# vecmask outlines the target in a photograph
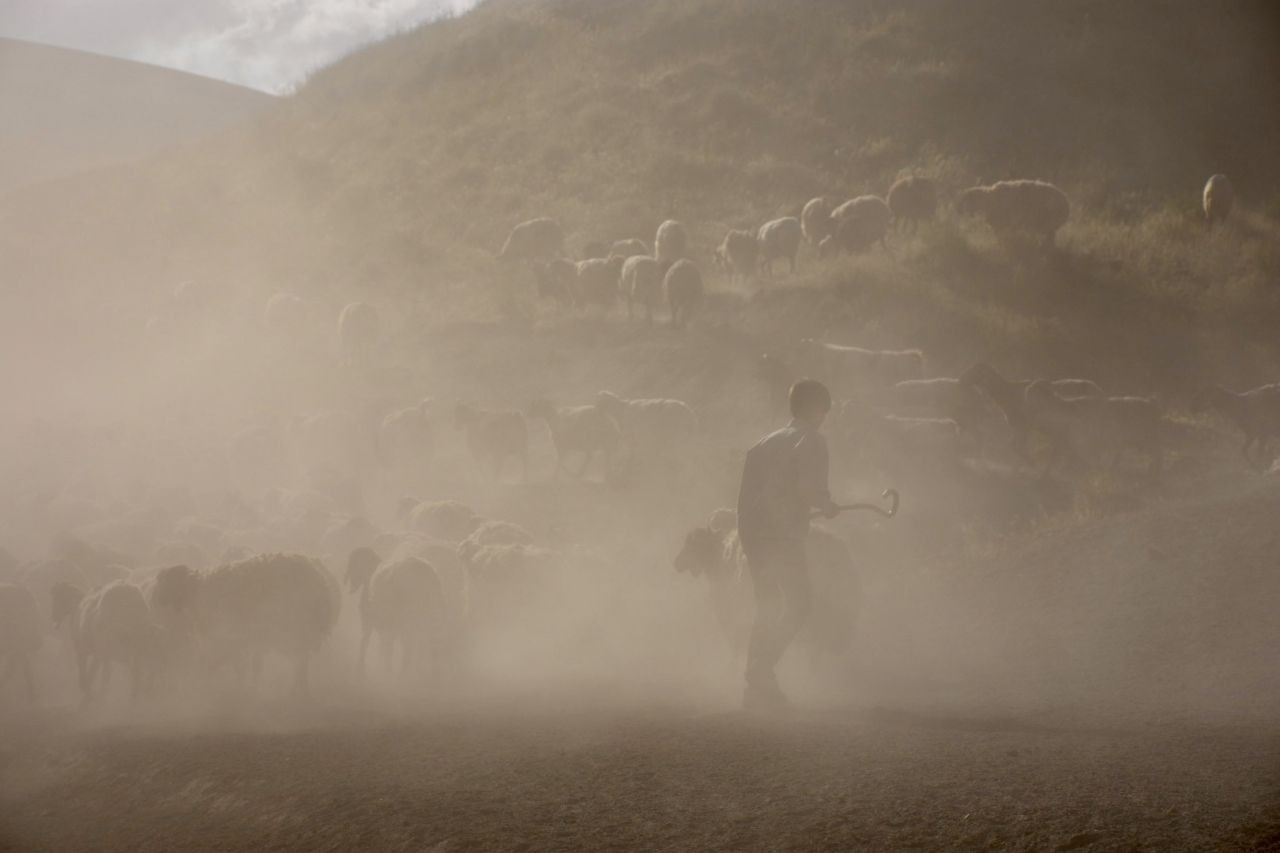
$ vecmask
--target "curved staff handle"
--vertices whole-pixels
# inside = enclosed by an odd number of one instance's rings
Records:
[[[900,501],[900,496],[897,490],[890,488],[884,491],[881,496],[889,501],[890,505],[887,510],[879,505],[867,503],[856,503],[836,506],[841,513],[848,511],[871,511],[879,514],[887,518],[893,518],[898,512]],[[817,518],[821,516],[822,512],[812,513],[811,518]]]

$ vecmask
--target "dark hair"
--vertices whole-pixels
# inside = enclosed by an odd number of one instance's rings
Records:
[[[793,384],[789,392],[789,407],[793,417],[801,417],[807,413],[820,409],[824,412],[829,411],[832,406],[832,399],[828,388],[822,383],[816,380],[808,379],[800,379]]]

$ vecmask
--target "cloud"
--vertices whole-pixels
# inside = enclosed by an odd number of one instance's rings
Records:
[[[360,47],[444,14],[462,13],[475,4],[476,0],[180,0],[0,0],[0,34],[97,51],[176,68],[273,92],[286,92],[315,70]]]

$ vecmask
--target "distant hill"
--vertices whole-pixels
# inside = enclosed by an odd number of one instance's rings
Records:
[[[85,52],[0,38],[0,193],[20,185],[63,176],[99,166],[149,157],[172,145],[189,142],[233,126],[272,103],[272,97],[256,91],[181,72]]]

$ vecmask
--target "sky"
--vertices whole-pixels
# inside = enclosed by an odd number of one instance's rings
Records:
[[[476,0],[0,0],[0,35],[85,50],[166,66],[275,93],[285,93],[313,71],[363,45],[444,14],[459,13],[474,5]]]

